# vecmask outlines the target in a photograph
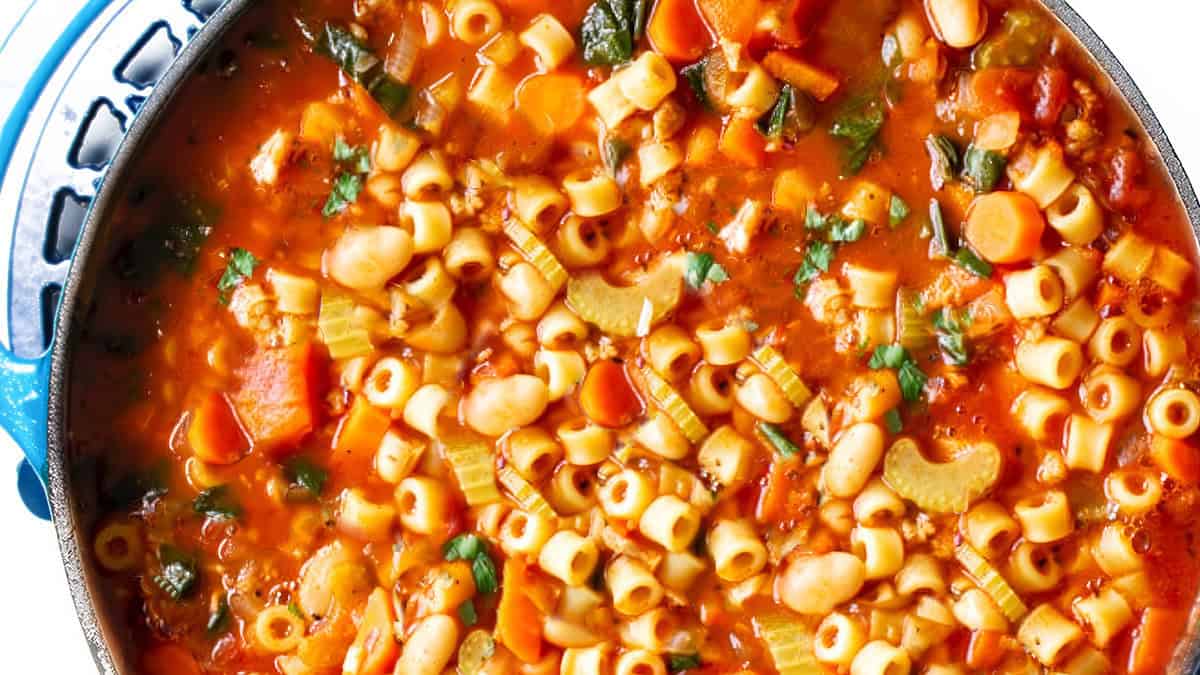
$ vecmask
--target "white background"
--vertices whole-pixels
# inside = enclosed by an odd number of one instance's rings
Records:
[[[95,672],[70,600],[51,524],[36,520],[23,509],[15,490],[15,465],[19,453],[6,438],[0,437],[0,530],[9,550],[0,557],[1,641],[5,646],[3,672],[22,674],[38,673],[63,675]],[[1122,60],[1153,106],[1191,175],[1200,181],[1200,91],[1197,87],[1196,27],[1200,22],[1200,7],[1187,0],[1075,0],[1074,5]],[[0,27],[12,25],[17,13],[29,3],[23,0],[0,0]],[[0,90],[0,98],[14,95],[11,91]]]

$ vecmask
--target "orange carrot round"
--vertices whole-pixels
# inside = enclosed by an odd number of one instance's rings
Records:
[[[579,121],[585,110],[586,87],[582,79],[576,75],[561,73],[546,73],[527,77],[518,88],[516,94],[516,107],[529,121],[536,130],[547,135],[555,135],[571,128]]]
[[[1027,260],[1033,256],[1039,244],[1045,225],[1043,215],[1035,202],[1025,194],[1004,191],[986,194],[975,199],[968,211],[965,229],[965,237],[975,251],[992,263],[1014,263]]]

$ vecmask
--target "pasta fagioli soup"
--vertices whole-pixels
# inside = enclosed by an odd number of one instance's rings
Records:
[[[186,88],[127,187],[83,335],[75,344],[71,412],[76,480],[96,496],[93,551],[146,674],[396,675],[953,674],[972,672],[1163,673],[1185,629],[1198,581],[1196,550],[1200,412],[1193,242],[1188,222],[1152,144],[1105,77],[1041,5],[1023,0],[266,0],[252,9]]]

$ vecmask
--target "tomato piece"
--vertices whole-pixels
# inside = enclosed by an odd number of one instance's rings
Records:
[[[1070,85],[1070,77],[1066,71],[1058,68],[1045,68],[1040,71],[1034,84],[1033,117],[1038,124],[1044,126],[1052,126],[1057,123],[1067,102]]]
[[[261,350],[255,353],[239,371],[240,387],[231,397],[240,420],[253,440],[254,447],[275,455],[287,454],[316,427],[319,416],[319,402],[325,388],[324,359],[312,343],[304,343],[293,347]]]
[[[1013,111],[1026,111],[1028,94],[1034,75],[1026,70],[1011,68],[989,68],[974,73],[966,79],[958,94],[959,107],[967,114],[978,118],[982,118],[998,113]]]
[[[771,36],[777,44],[789,47],[800,47],[807,42],[816,28],[822,16],[830,4],[830,0],[789,0],[787,7],[781,14],[784,19],[779,27],[772,32]]]
[[[630,381],[624,365],[620,362],[613,360],[601,360],[593,364],[586,375],[579,394],[579,403],[585,415],[595,423],[608,427],[623,427],[641,415],[644,409],[643,404]]]
[[[205,395],[198,406],[193,410],[187,434],[188,443],[197,457],[208,463],[226,465],[239,461],[249,449],[249,443],[236,418],[226,397],[221,393],[214,391]]]

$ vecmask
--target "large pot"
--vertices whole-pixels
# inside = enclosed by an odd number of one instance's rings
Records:
[[[56,336],[46,353],[35,359],[20,359],[7,350],[0,350],[0,422],[25,452],[30,469],[22,493],[35,512],[41,495],[31,494],[29,488],[43,487],[56,529],[66,573],[81,625],[100,672],[108,674],[132,672],[132,655],[121,634],[128,633],[117,618],[105,613],[97,587],[101,579],[90,551],[91,534],[85,526],[91,519],[82,513],[68,467],[67,432],[72,335],[80,328],[76,319],[87,306],[92,282],[100,262],[93,253],[101,250],[108,221],[121,196],[122,185],[159,120],[165,115],[187,78],[254,0],[226,0],[177,58],[143,106],[116,153],[87,216],[63,290],[56,325]],[[1162,127],[1139,90],[1117,58],[1082,18],[1064,0],[1042,0],[1093,56],[1128,102],[1162,159],[1191,222],[1194,234],[1200,239],[1200,202]],[[1200,643],[1193,632],[1177,649],[1171,671],[1192,674],[1200,663]]]

